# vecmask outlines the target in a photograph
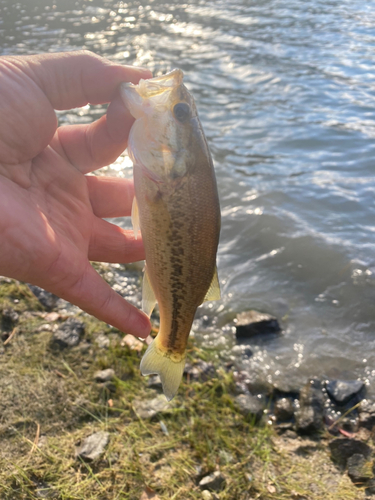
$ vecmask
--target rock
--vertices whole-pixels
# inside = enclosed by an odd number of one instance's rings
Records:
[[[202,500],[219,500],[219,497],[215,494],[207,490],[203,490],[202,493]]]
[[[104,348],[108,348],[110,345],[110,340],[105,334],[101,333],[95,338],[95,342],[99,348],[104,349]]]
[[[28,284],[28,286],[31,291],[37,298],[42,305],[48,310],[50,310],[54,308],[59,298],[55,295],[37,286]]]
[[[225,478],[220,471],[216,471],[215,472],[209,475],[202,478],[199,483],[199,487],[203,490],[218,491],[220,491],[224,485],[225,481]]]
[[[146,488],[142,493],[140,499],[141,500],[159,500],[161,499],[157,496],[156,492],[151,489],[147,487]]]
[[[109,433],[107,432],[100,431],[91,435],[85,439],[76,451],[76,456],[86,461],[93,461],[99,458],[103,454],[105,449],[109,442]]]
[[[276,423],[275,428],[278,432],[278,433],[283,435],[284,436],[286,435],[288,431],[292,431],[297,437],[297,435],[293,430],[294,426],[293,422],[289,421],[291,422],[284,422]]]
[[[10,308],[4,308],[2,312],[2,325],[4,329],[10,329],[15,325],[13,324],[17,323],[19,319],[19,315],[14,309]]]
[[[343,405],[347,404],[350,400],[355,398],[357,399],[352,404],[356,404],[359,400],[363,398],[364,392],[364,383],[360,381],[356,380],[349,381],[337,380],[333,380],[326,383],[326,389],[328,394],[333,401],[339,405]]]
[[[296,424],[297,430],[301,433],[309,433],[307,434],[318,432],[323,427],[323,418],[324,402],[322,390],[322,385],[320,381],[316,379],[312,379],[300,390],[300,407],[296,414]]]
[[[153,388],[162,389],[162,383],[159,375],[150,375],[148,378],[147,383],[148,387]]]
[[[63,349],[69,347],[73,347],[79,344],[81,338],[84,334],[85,328],[85,324],[78,320],[73,317],[66,320],[54,333],[51,341],[53,346],[60,347],[58,348]]]
[[[375,493],[375,478],[373,478],[369,480],[366,486],[366,493],[371,494],[369,495],[374,495]]]
[[[35,485],[35,490],[36,496],[37,498],[46,499],[55,499],[59,497],[59,495],[58,491],[54,489],[47,483],[40,481],[38,481]]]
[[[121,346],[127,346],[132,350],[139,352],[143,349],[144,343],[139,340],[135,337],[132,335],[128,334],[127,333],[121,342]]]
[[[150,419],[160,413],[163,413],[167,411],[170,411],[171,407],[163,394],[151,400],[139,401],[134,401],[133,404],[134,409],[138,416],[144,419]]]
[[[49,322],[53,322],[57,321],[61,317],[59,313],[55,312],[51,312],[45,315],[44,319]]]
[[[274,407],[274,413],[278,421],[287,421],[292,419],[294,415],[294,409],[293,404],[291,400],[287,398],[282,398],[278,400],[277,400]]]
[[[359,426],[367,429],[372,431],[375,426],[375,404],[365,400],[361,402],[361,403],[358,409],[359,415]]]
[[[109,368],[104,370],[98,371],[94,374],[94,378],[96,382],[100,382],[102,383],[111,381],[115,377],[115,373],[113,369]]]
[[[364,442],[355,439],[345,438],[337,438],[332,441],[329,444],[332,459],[341,465],[346,465],[348,459],[355,454],[359,454],[363,456],[367,459],[371,456],[372,452],[372,448]]]
[[[365,458],[366,457],[361,454],[356,453],[347,459],[348,474],[353,483],[363,483],[369,480],[372,476],[372,463]]]
[[[250,394],[241,394],[235,398],[235,402],[236,402],[239,408],[241,413],[246,417],[252,419],[259,420],[262,416],[264,409],[263,401],[259,398]]]
[[[200,360],[192,365],[190,363],[186,363],[184,370],[184,374],[191,380],[198,380],[205,381],[211,379],[216,374],[216,370],[213,364]]]
[[[281,329],[277,319],[268,314],[259,312],[254,310],[250,310],[239,314],[235,320],[236,336],[239,339],[252,337],[256,335],[261,335],[273,333],[280,333]]]

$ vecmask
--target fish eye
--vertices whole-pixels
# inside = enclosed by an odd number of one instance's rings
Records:
[[[180,122],[185,122],[190,116],[190,107],[187,103],[183,102],[179,102],[181,103],[178,103],[174,106],[173,111],[175,118]]]

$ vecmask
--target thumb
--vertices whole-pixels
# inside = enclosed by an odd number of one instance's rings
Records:
[[[149,335],[151,328],[150,320],[145,314],[127,302],[107,284],[93,268],[88,262],[83,272],[81,277],[72,287],[65,291],[59,290],[58,295],[68,301],[76,305],[88,313],[105,322],[119,329],[120,331],[131,334],[137,337],[145,338]]]

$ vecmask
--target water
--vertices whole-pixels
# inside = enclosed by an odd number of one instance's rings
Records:
[[[300,384],[313,375],[340,378],[363,378],[371,388],[375,375],[375,210],[374,205],[375,183],[374,167],[375,155],[375,51],[375,12],[371,4],[355,0],[308,1],[248,0],[193,0],[185,5],[176,0],[143,2],[46,0],[0,0],[0,51],[3,55],[72,50],[86,48],[117,62],[147,66],[158,74],[179,66],[184,71],[186,83],[195,97],[215,163],[222,209],[223,223],[218,260],[223,301],[202,307],[194,326],[196,335],[205,346],[215,346],[221,354],[231,357],[253,377],[265,377],[269,380]],[[253,308],[272,313],[282,320],[283,335],[266,341],[258,339],[250,343],[254,356],[242,360],[241,353],[247,346],[234,346],[232,329],[222,326],[238,312]],[[58,113],[62,123],[86,122],[98,117],[103,109],[88,106],[84,109]],[[104,173],[131,176],[128,158],[122,157]]]

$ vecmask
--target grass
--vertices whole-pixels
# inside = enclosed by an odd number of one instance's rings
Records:
[[[331,463],[327,450],[327,436],[322,436],[315,441],[280,437],[264,420],[256,425],[241,414],[234,403],[234,386],[232,374],[217,366],[216,376],[205,382],[184,381],[177,396],[165,411],[150,419],[142,419],[137,410],[137,402],[150,400],[158,396],[160,392],[147,386],[147,379],[140,376],[139,369],[140,354],[121,344],[121,333],[83,313],[78,316],[86,324],[84,340],[75,348],[59,351],[51,348],[52,329],[66,318],[60,317],[53,323],[46,321],[46,313],[25,285],[12,281],[2,281],[0,285],[0,311],[10,307],[20,314],[16,333],[8,344],[0,348],[0,499],[5,500],[52,498],[63,500],[138,500],[147,486],[156,492],[160,499],[203,499],[198,483],[202,477],[219,469],[225,478],[225,486],[215,495],[222,500],[292,500],[357,500],[365,497],[364,491],[355,487],[344,473]],[[75,456],[76,446],[86,437],[100,429],[110,433],[110,442],[100,460],[87,464]],[[94,381],[94,372],[109,367],[115,369],[116,377],[111,384],[99,384]],[[191,343],[189,347],[190,360],[207,359],[208,354]],[[105,333],[111,340],[108,348],[100,348],[95,341],[98,335]]]

